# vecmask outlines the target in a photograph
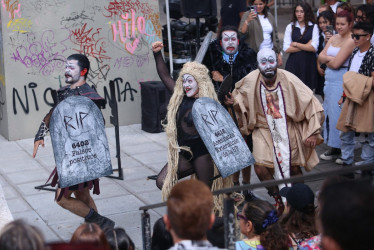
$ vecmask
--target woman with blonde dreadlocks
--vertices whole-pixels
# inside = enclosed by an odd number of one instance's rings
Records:
[[[157,176],[156,184],[158,188],[162,189],[162,197],[166,199],[173,185],[180,179],[195,173],[197,178],[205,183],[212,188],[215,169],[213,161],[208,151],[198,133],[194,125],[191,112],[195,100],[199,97],[208,97],[218,101],[213,84],[210,78],[208,69],[202,64],[195,62],[187,62],[183,67],[176,82],[171,78],[161,53],[163,46],[162,42],[154,42],[152,46],[156,63],[157,71],[161,79],[167,88],[173,93],[168,106],[167,123],[164,127],[168,138],[168,162]],[[222,187],[222,179],[219,177],[218,185],[215,180],[215,188]]]

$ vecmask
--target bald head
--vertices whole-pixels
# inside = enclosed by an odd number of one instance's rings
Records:
[[[257,57],[258,67],[260,71],[264,78],[268,79],[272,79],[276,74],[277,69],[277,58],[275,52],[271,49],[267,48],[263,48],[258,52]]]

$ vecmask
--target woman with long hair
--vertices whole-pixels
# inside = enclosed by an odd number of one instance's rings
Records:
[[[195,100],[200,97],[208,97],[218,102],[218,98],[208,70],[203,64],[192,62],[185,63],[176,82],[170,76],[161,54],[161,50],[164,45],[160,42],[155,42],[152,45],[156,63],[157,71],[161,79],[169,91],[173,93],[168,106],[167,119],[167,123],[164,127],[168,138],[168,162],[159,173],[157,177],[156,184],[158,188],[162,189],[162,195],[163,199],[167,199],[171,189],[178,180],[195,173],[197,178],[207,184],[213,191],[223,187],[224,183],[223,178],[218,178],[213,181],[213,177],[219,173],[208,151],[198,133],[194,125],[191,112]],[[222,197],[215,198],[215,209],[222,213]],[[226,177],[225,186],[231,186],[231,179]]]
[[[283,65],[282,64],[282,57],[281,52],[282,48],[278,36],[277,27],[275,23],[275,19],[273,15],[269,12],[266,6],[267,0],[253,0],[249,1],[246,1],[251,3],[257,9],[246,11],[243,15],[240,23],[239,30],[242,34],[246,35],[245,43],[257,53],[260,49],[265,48],[271,48],[276,52],[279,66]]]
[[[331,148],[319,156],[324,160],[331,160],[338,157],[340,153],[341,143],[339,136],[339,131],[335,128],[340,115],[341,109],[338,104],[338,102],[343,92],[343,75],[348,69],[349,58],[355,46],[351,36],[351,31],[353,23],[353,14],[347,11],[342,11],[336,15],[336,19],[335,23],[337,34],[331,37],[323,50],[318,56],[318,60],[322,63],[326,64],[324,94],[325,96],[323,105],[326,118],[324,124],[324,137],[325,143]]]
[[[283,228],[287,231],[291,239],[294,249],[300,249],[300,243],[305,240],[312,237],[317,235],[318,233],[316,226],[316,209],[314,205],[314,194],[310,187],[302,183],[298,183],[290,187],[284,187],[280,192],[281,196],[285,197],[287,201],[287,211],[281,219],[281,224]]]
[[[269,202],[261,200],[257,200],[246,203],[243,208],[242,212],[237,214],[237,218],[240,224],[240,232],[247,238],[236,242],[236,250],[253,250],[257,249],[278,250],[290,250],[290,240],[287,234],[280,225],[276,210]]]
[[[319,42],[317,52],[318,56],[320,54],[330,38],[335,34],[330,32],[332,31],[327,29],[328,26],[335,28],[335,14],[331,11],[322,11],[324,12],[320,12],[319,17],[318,15],[317,20],[319,31]],[[325,64],[321,64],[317,58],[317,70],[319,74],[318,77],[318,84],[315,93],[320,95],[323,97],[324,78],[326,66]]]
[[[290,24],[287,25],[284,36],[283,50],[287,53],[289,53],[289,57],[286,64],[285,69],[294,74],[312,90],[316,88],[318,82],[316,64],[316,56],[315,52],[317,51],[319,38],[317,25],[315,23],[315,18],[310,5],[305,2],[299,2],[294,9],[293,16]]]

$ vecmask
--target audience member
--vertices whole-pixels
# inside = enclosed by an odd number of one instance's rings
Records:
[[[317,212],[316,219],[316,227],[319,234],[310,238],[307,239],[300,243],[300,249],[305,250],[318,250],[322,249],[321,242],[321,234],[322,228],[320,218],[318,211],[320,211],[322,206],[324,202],[323,197],[324,197],[323,193],[326,188],[332,185],[349,181],[351,180],[343,176],[333,176],[335,177],[330,177],[325,180],[320,188],[318,192],[317,200],[318,206],[317,204],[316,214]]]
[[[317,51],[317,55],[319,55],[320,54],[330,38],[334,35],[335,19],[334,13],[331,11],[322,11],[324,12],[320,12],[320,14],[317,19],[317,21],[319,29],[319,43]],[[323,90],[325,78],[324,78],[326,66],[326,64],[321,64],[318,59],[317,62],[317,70],[319,74],[318,77],[318,84],[315,93],[320,95],[324,98]]]
[[[278,220],[277,212],[273,206],[266,201],[261,200],[249,201],[244,206],[242,212],[237,214],[237,218],[240,224],[240,232],[247,237],[243,240],[236,242],[236,249],[251,250],[259,249],[278,250],[289,250],[291,243],[287,234],[282,228]]]
[[[330,6],[331,5],[329,5],[325,3],[325,4],[320,5],[320,7],[318,9],[317,14],[317,18],[320,14],[321,13],[325,11],[330,11],[334,13],[335,14],[334,12]]]
[[[290,54],[285,67],[286,70],[294,74],[305,84],[312,90],[316,89],[318,82],[316,64],[316,53],[318,46],[319,38],[318,27],[315,23],[315,18],[310,5],[305,2],[300,2],[294,7],[293,17],[290,24],[287,25],[284,36],[283,48],[285,52]]]
[[[237,28],[239,27],[239,24],[241,19],[243,15],[246,10],[246,0],[222,0],[221,2],[220,17],[219,24],[218,22],[217,34],[219,34],[222,27],[227,26],[233,26]]]
[[[341,110],[338,104],[340,98],[343,91],[343,74],[347,72],[350,54],[352,53],[354,47],[354,43],[351,37],[351,29],[353,25],[353,16],[351,12],[343,11],[336,16],[336,29],[338,33],[330,38],[327,44],[318,57],[319,61],[327,65],[325,73],[325,81],[324,94],[325,96],[323,105],[326,118],[324,124],[324,139],[326,144],[331,148],[319,156],[324,160],[331,160],[338,157],[340,154],[341,142],[339,136],[339,132],[336,128],[336,126]]]
[[[77,228],[73,234],[70,241],[72,243],[93,243],[103,247],[109,250],[110,248],[105,235],[104,233],[97,224],[93,223],[84,223]]]
[[[358,22],[353,26],[352,35],[356,47],[353,51],[349,61],[349,71],[343,77],[343,84],[344,90],[342,97],[339,101],[340,106],[344,100],[344,105],[337,124],[337,128],[341,131],[340,135],[341,143],[341,158],[344,165],[350,165],[354,163],[355,135],[356,132],[362,133],[360,138],[365,138],[361,141],[362,147],[361,160],[354,165],[358,165],[374,163],[374,79],[374,48],[370,41],[373,34],[373,25],[366,22]]]
[[[322,246],[324,250],[336,250],[334,249],[347,250],[355,249],[366,250],[373,249],[372,237],[374,221],[374,188],[371,183],[355,182],[352,181],[329,186],[321,193],[323,201],[320,216],[322,224]]]
[[[135,246],[132,240],[123,228],[115,228],[113,229],[105,232],[106,238],[110,246],[111,250],[135,250]]]
[[[318,234],[315,221],[316,217],[316,212],[314,204],[314,194],[310,187],[302,183],[298,183],[293,185],[292,187],[285,187],[280,190],[280,195],[286,198],[287,202],[287,211],[284,215],[281,220],[281,224],[288,233],[292,241],[292,245],[295,249],[299,249],[301,242]]]
[[[165,223],[162,217],[155,222],[153,229],[151,247],[152,250],[162,250],[171,248],[174,244],[173,243],[173,239],[169,231],[166,230]]]
[[[374,5],[364,4],[362,5],[358,6],[355,18],[355,22],[366,22],[370,23],[374,26]],[[372,36],[371,38],[371,42],[374,46],[374,36]]]
[[[171,249],[173,250],[180,249],[218,249],[211,244],[207,239],[207,230],[212,227],[214,223],[215,217],[213,213],[213,196],[208,186],[199,180],[192,179],[179,182],[174,185],[167,200],[167,213],[164,217],[165,226],[172,236],[174,245]]]
[[[341,1],[337,0],[326,0],[326,4],[328,4],[330,6],[334,13],[336,13],[337,8],[341,3]],[[317,14],[318,16],[318,13]]]
[[[246,35],[245,43],[257,53],[261,49],[266,47],[272,49],[276,52],[279,66],[283,65],[282,64],[282,57],[281,53],[282,49],[278,36],[277,28],[274,17],[266,7],[267,0],[252,0],[251,3],[253,6],[257,6],[255,10],[250,10],[245,12],[242,18],[240,23],[239,30],[241,33]]]
[[[21,220],[15,220],[5,225],[1,231],[0,236],[0,249],[9,250],[43,250],[45,246],[44,238],[41,232],[36,228],[28,224]]]
[[[346,2],[343,2],[339,4],[337,8],[336,13],[337,14],[342,11],[344,10],[349,12],[353,14],[355,13],[354,8],[350,3]]]

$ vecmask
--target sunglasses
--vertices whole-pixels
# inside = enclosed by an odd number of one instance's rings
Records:
[[[356,18],[357,20],[366,21],[366,16],[356,16]]]
[[[365,34],[351,34],[352,39],[354,39],[359,40],[360,38],[360,37],[369,35],[367,33]]]
[[[248,220],[245,216],[238,212],[237,214],[237,218],[238,220],[242,219],[248,221]]]

